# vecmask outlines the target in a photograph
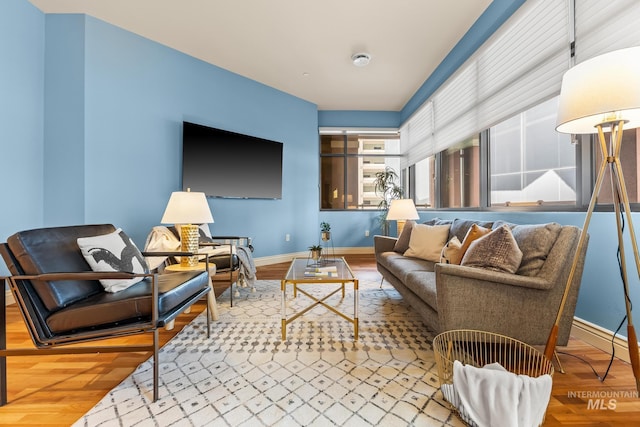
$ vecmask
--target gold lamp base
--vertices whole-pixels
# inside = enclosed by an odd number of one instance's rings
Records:
[[[181,225],[181,250],[185,252],[197,252],[199,248],[199,229],[198,225],[190,224]],[[181,256],[181,267],[194,267],[198,265],[198,255],[192,256]]]
[[[397,220],[397,230],[398,238],[402,233],[402,232],[406,223],[406,220]]]

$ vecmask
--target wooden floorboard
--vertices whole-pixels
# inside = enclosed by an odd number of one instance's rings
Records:
[[[104,354],[21,357],[11,357],[7,359],[8,373],[8,404],[0,408],[0,425],[65,426],[71,425],[150,356],[145,353]],[[603,376],[610,359],[609,354],[579,340],[572,338],[567,348],[560,348],[560,359],[566,373],[555,373],[553,380],[553,389],[544,426],[640,426],[640,399],[636,398],[635,382],[630,365],[615,358],[605,382],[600,381],[591,369]],[[17,308],[11,305],[7,310],[7,348],[33,347]],[[379,281],[380,277],[376,270],[373,255],[348,255],[346,259],[359,279]],[[199,302],[191,313],[179,316],[172,331],[162,330],[161,337],[163,345],[205,308],[204,302]],[[258,279],[280,279],[288,267],[288,262],[258,268]],[[125,344],[138,344],[146,341],[138,336],[115,339],[110,343]],[[224,282],[216,281],[216,294],[220,294],[225,288]]]

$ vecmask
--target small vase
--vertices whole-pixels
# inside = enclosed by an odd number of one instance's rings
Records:
[[[327,242],[325,241],[329,241],[331,239],[331,235],[330,231],[322,231],[321,234],[321,240]]]

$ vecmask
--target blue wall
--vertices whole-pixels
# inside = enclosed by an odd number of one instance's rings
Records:
[[[45,16],[29,3],[23,0],[4,0],[0,5],[0,157],[2,161],[0,168],[0,238],[4,242],[7,236],[20,229],[41,225],[43,221],[43,173],[44,89]],[[4,264],[0,262],[0,274],[6,271]]]
[[[372,246],[377,227],[376,212],[319,212],[318,126],[396,127],[432,84],[427,82],[402,112],[318,112],[315,105],[221,69],[84,15],[44,15],[25,0],[3,0],[0,4],[0,103],[2,208],[0,212],[0,240],[18,230],[42,226],[109,221],[124,228],[141,246],[151,226],[158,224],[171,192],[180,189],[181,122],[185,120],[284,142],[284,183],[282,200],[209,200],[215,220],[211,230],[218,234],[253,235],[257,257],[299,252],[318,240],[319,221],[330,221],[336,247]],[[616,258],[615,219],[610,213],[596,213],[589,230],[591,237],[577,315],[612,331],[625,314]],[[421,212],[421,217],[504,219],[515,223],[539,223],[551,221],[581,226],[585,213]],[[637,274],[633,273],[633,255],[628,247],[632,301],[639,302]],[[520,4],[519,0],[494,1],[508,8]],[[449,55],[461,59],[464,55],[457,51]],[[0,275],[6,272],[5,265],[0,265]],[[291,234],[291,241],[285,242],[285,234]]]
[[[213,234],[236,234],[253,236],[257,257],[305,250],[310,238],[304,233],[315,234],[318,212],[317,110],[315,105],[198,60],[90,17],[74,15],[46,15],[47,43],[47,80],[45,149],[47,165],[45,225],[111,222],[124,228],[141,247],[151,227],[158,224],[171,192],[180,189],[181,126],[185,120],[284,142],[283,196],[281,200],[243,200],[209,199],[215,221],[211,226]],[[242,159],[238,159],[238,175],[242,175]],[[292,236],[291,242],[284,242],[286,232]]]

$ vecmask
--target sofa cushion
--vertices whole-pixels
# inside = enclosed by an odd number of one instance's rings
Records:
[[[435,225],[433,226],[421,224],[415,224],[411,233],[409,244],[409,249],[403,254],[406,256],[419,258],[430,261],[439,262],[442,249],[448,239],[450,225]]]
[[[435,263],[417,258],[406,257],[393,251],[388,252],[379,253],[377,262],[397,278],[404,282],[407,274],[414,271],[421,272],[433,272],[434,270]]]
[[[419,298],[436,311],[437,311],[437,301],[436,280],[436,276],[434,272],[418,272],[414,271],[407,274],[403,282],[407,288],[416,294]]]
[[[400,235],[396,241],[394,248],[394,251],[402,254],[407,251],[409,247],[409,243],[412,229],[416,222],[412,220],[408,220],[405,224],[403,229]]]
[[[561,229],[561,225],[557,223],[548,223],[546,224],[522,225],[517,225],[512,228],[513,235],[523,255],[517,274],[528,276],[536,276],[542,267],[550,251],[557,239]]]
[[[465,266],[482,268],[511,273],[516,273],[520,265],[522,258],[522,253],[509,227],[505,225],[496,229],[472,243],[461,261],[461,265]]]
[[[114,232],[100,235],[78,238],[77,243],[85,259],[93,271],[100,272],[124,272],[140,274],[148,273],[148,266],[143,256],[131,239],[127,236],[125,232],[118,228]],[[140,281],[140,277],[130,279],[101,279],[100,282],[107,292],[119,292]]]

